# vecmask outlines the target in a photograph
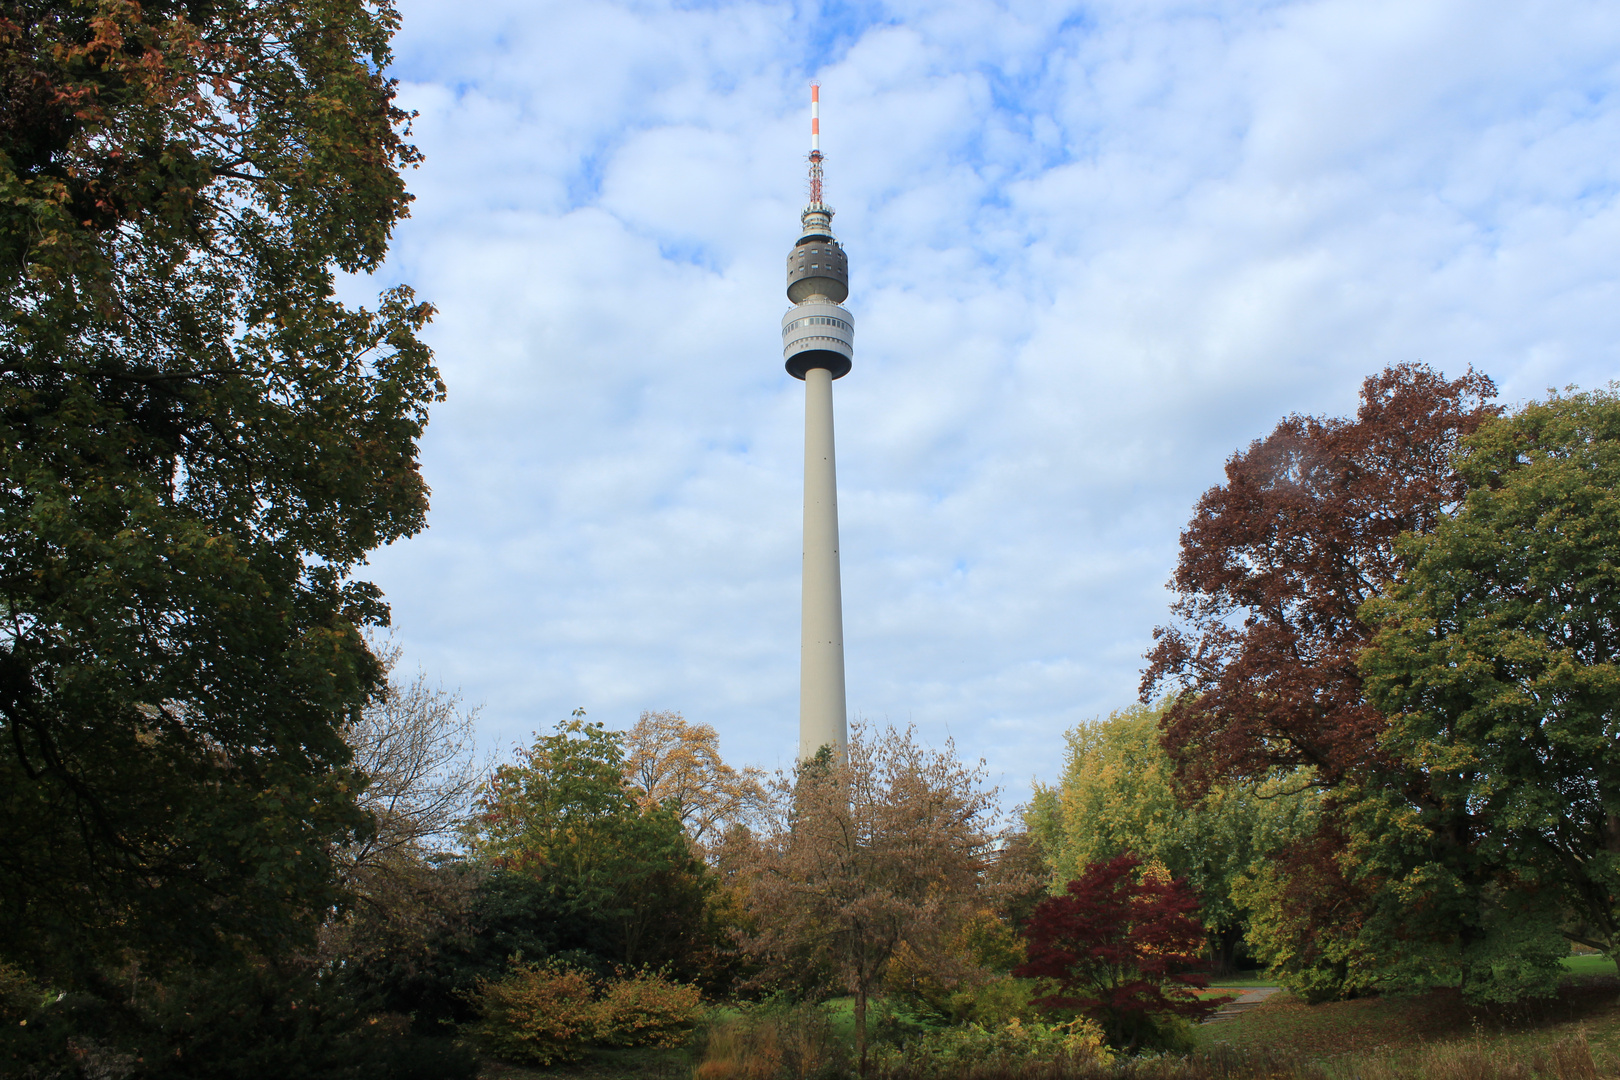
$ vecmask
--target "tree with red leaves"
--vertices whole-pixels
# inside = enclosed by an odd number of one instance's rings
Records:
[[[1112,1046],[1130,1049],[1155,1042],[1160,1035],[1159,1017],[1179,1016],[1195,1020],[1209,1015],[1218,1005],[1198,998],[1196,991],[1207,984],[1203,975],[1189,973],[1199,964],[1206,931],[1195,917],[1199,904],[1184,881],[1144,867],[1138,857],[1126,852],[1109,861],[1090,864],[1080,877],[1068,883],[1065,894],[1041,901],[1025,927],[1028,961],[1013,970],[1017,977],[1054,980],[1056,990],[1034,1000],[1039,1009],[1076,1010],[1100,1021]]]
[[[1372,637],[1357,610],[1393,579],[1401,562],[1396,542],[1404,533],[1426,533],[1466,492],[1451,462],[1460,440],[1501,409],[1486,403],[1496,394],[1490,378],[1472,371],[1450,382],[1422,364],[1402,364],[1366,379],[1355,419],[1290,416],[1226,464],[1226,482],[1205,492],[1181,538],[1181,554],[1172,583],[1179,626],[1157,628],[1142,682],[1143,701],[1169,690],[1177,693],[1163,720],[1164,738],[1182,784],[1196,797],[1214,783],[1314,769],[1317,782],[1329,787],[1376,760],[1385,718],[1365,700],[1357,659]]]
[[[1350,803],[1368,807],[1385,797],[1425,813],[1436,802],[1427,774],[1393,758],[1380,744],[1390,722],[1368,699],[1358,661],[1373,635],[1359,612],[1393,582],[1402,566],[1401,536],[1430,533],[1445,514],[1459,507],[1469,487],[1452,462],[1464,439],[1499,412],[1491,379],[1473,371],[1451,381],[1421,364],[1403,364],[1366,379],[1355,418],[1290,417],[1227,462],[1225,483],[1206,491],[1181,539],[1181,556],[1172,582],[1180,625],[1157,629],[1142,683],[1143,699],[1171,692],[1161,729],[1184,799],[1199,799],[1216,784],[1292,775],[1330,790],[1317,836],[1304,839],[1265,867],[1253,881],[1250,942],[1295,991],[1316,1000],[1376,986],[1377,971],[1402,949],[1455,939],[1454,912],[1431,912],[1420,929],[1416,908],[1378,890],[1399,867],[1372,867],[1352,852],[1356,837],[1382,826],[1350,820]],[[1458,886],[1469,896],[1486,882],[1464,866]]]

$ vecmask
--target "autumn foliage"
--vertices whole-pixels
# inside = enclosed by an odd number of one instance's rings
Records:
[[[1485,403],[1496,393],[1491,379],[1474,371],[1449,381],[1422,364],[1403,364],[1366,379],[1355,418],[1289,417],[1226,463],[1226,481],[1203,494],[1181,539],[1181,553],[1172,582],[1179,625],[1157,628],[1142,682],[1143,701],[1166,691],[1177,693],[1163,721],[1166,746],[1177,761],[1178,777],[1195,795],[1224,780],[1250,779],[1311,766],[1326,785],[1375,761],[1384,718],[1366,701],[1356,660],[1372,636],[1357,611],[1395,577],[1401,563],[1396,541],[1405,533],[1426,533],[1466,492],[1451,462],[1462,438],[1501,410]]]
[[[475,1030],[483,1044],[505,1060],[544,1065],[580,1061],[592,1046],[677,1046],[696,1023],[701,1011],[701,995],[695,986],[674,982],[659,974],[646,972],[604,980],[562,964],[519,965],[502,979],[482,982],[477,993],[482,1020]]]
[[[1013,970],[1020,977],[1052,980],[1056,987],[1034,1003],[1048,1010],[1074,1010],[1100,1021],[1112,1045],[1134,1048],[1153,1032],[1154,1018],[1169,1015],[1199,1020],[1218,1006],[1198,998],[1196,991],[1206,985],[1205,976],[1189,973],[1199,965],[1206,932],[1195,916],[1199,904],[1184,882],[1142,864],[1136,856],[1126,852],[1106,862],[1093,863],[1060,894],[1039,904],[1024,930],[1029,960]]]

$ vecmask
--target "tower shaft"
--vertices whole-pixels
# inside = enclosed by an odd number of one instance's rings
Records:
[[[811,200],[801,214],[801,234],[787,260],[787,296],[793,306],[782,318],[783,353],[786,372],[805,382],[806,404],[801,643],[800,760],[810,759],[826,746],[842,759],[847,743],[847,725],[832,392],[832,382],[852,370],[854,318],[842,305],[849,293],[847,256],[831,230],[833,210],[823,203],[822,156],[819,143],[819,91],[813,84],[809,175]]]
[[[832,372],[823,366],[806,370],[804,377],[806,397],[801,645],[800,760],[811,758],[825,745],[841,756],[847,743],[845,686],[832,384]]]

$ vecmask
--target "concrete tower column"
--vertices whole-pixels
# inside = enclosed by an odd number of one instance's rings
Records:
[[[818,88],[813,87],[809,181],[810,202],[801,213],[801,233],[787,259],[787,296],[793,306],[782,318],[783,354],[787,373],[805,382],[806,402],[801,641],[800,760],[811,758],[823,747],[831,747],[841,759],[847,744],[847,726],[832,393],[832,382],[852,370],[854,318],[842,305],[849,293],[847,256],[830,229],[834,210],[823,203]]]
[[[832,388],[832,372],[822,366],[804,372],[806,400],[801,643],[800,760],[813,757],[822,746],[831,746],[840,756],[847,742],[847,730]]]

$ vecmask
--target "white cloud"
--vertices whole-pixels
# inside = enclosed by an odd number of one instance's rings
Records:
[[[1178,529],[1229,453],[1292,412],[1349,411],[1361,378],[1390,362],[1421,359],[1453,374],[1474,363],[1518,399],[1569,381],[1594,386],[1615,374],[1620,329],[1617,14],[1608,5],[1432,2],[893,4],[857,9],[785,3],[460,4],[407,0],[396,68],[427,163],[411,180],[419,199],[387,269],[441,308],[431,334],[450,389],[425,442],[424,467],[436,492],[430,530],[375,557],[409,661],[484,703],[487,733],[503,745],[584,705],[593,717],[625,725],[643,708],[676,708],[719,727],[729,755],[774,766],[796,745],[801,393],[778,359],[783,267],[803,196],[804,82],[822,79],[830,196],[852,265],[857,367],[836,385],[850,705],[986,756],[1015,793],[1056,771],[1065,726],[1130,702],[1151,627],[1163,618]]]

